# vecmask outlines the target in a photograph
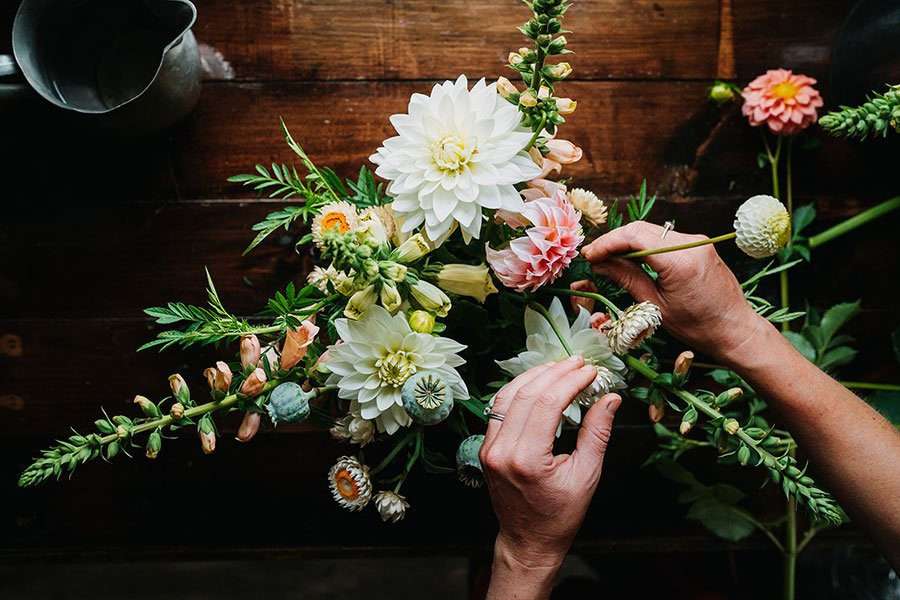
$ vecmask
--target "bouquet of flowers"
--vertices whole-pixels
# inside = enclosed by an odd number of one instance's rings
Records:
[[[655,201],[645,187],[622,208],[559,179],[562,169],[582,158],[581,148],[559,136],[559,129],[576,109],[576,101],[556,93],[573,68],[558,58],[570,52],[561,22],[571,3],[565,0],[526,0],[532,14],[520,29],[530,44],[509,54],[509,65],[522,82],[456,79],[435,85],[428,94],[414,93],[405,112],[389,118],[397,133],[371,155],[374,173],[363,165],[356,179],[342,180],[332,170],[315,165],[282,122],[283,136],[304,169],[277,163],[231,179],[273,197],[297,199],[256,225],[249,252],[275,231],[301,225],[295,251],[312,254],[316,263],[302,287],[289,283],[253,318],[240,318],[227,311],[208,273],[208,307],[175,302],[145,311],[166,329],[141,349],[209,345],[239,348],[239,360],[221,360],[204,371],[208,401],[178,373],[169,377],[171,394],[157,401],[136,395],[140,417],[102,414],[91,431],[59,440],[22,473],[19,484],[26,487],[69,473],[96,457],[108,460],[142,445],[147,459],[156,458],[167,435],[184,428],[196,429],[204,453],[213,453],[219,436],[216,421],[234,412],[242,414],[236,440],[249,443],[266,420],[273,426],[310,419],[323,423],[347,449],[326,475],[333,497],[342,508],[359,512],[372,503],[383,520],[396,523],[411,507],[401,488],[415,468],[455,474],[464,485],[481,484],[479,425],[483,426],[493,393],[510,378],[534,366],[578,354],[596,369],[596,379],[566,410],[559,428],[579,425],[583,411],[602,395],[616,389],[648,405],[652,421],[659,422],[667,406],[682,416],[678,434],[661,426],[662,455],[676,457],[693,445],[713,446],[722,462],[758,468],[790,498],[822,523],[838,523],[843,515],[830,494],[820,488],[797,460],[791,436],[767,424],[738,378],[726,370],[714,375],[724,392],[687,388],[692,353],[683,353],[662,370],[666,345],[652,337],[662,322],[659,308],[648,302],[631,304],[624,290],[593,273],[578,249],[605,231],[648,217]],[[653,254],[734,239],[741,250],[755,259],[775,257],[744,283],[748,301],[773,322],[788,322],[802,315],[753,295],[761,278],[786,272],[809,245],[798,233],[811,219],[801,221],[774,196],[758,195],[740,205],[731,232],[685,246],[657,249]],[[799,130],[813,122],[821,100],[804,77],[779,80],[781,105],[767,96],[766,81],[747,89],[747,116],[778,134]],[[429,445],[430,431],[443,427],[459,437],[455,461]],[[691,431],[702,431],[703,442],[688,438]],[[477,327],[497,335],[471,335]],[[478,338],[470,348],[457,340]]]

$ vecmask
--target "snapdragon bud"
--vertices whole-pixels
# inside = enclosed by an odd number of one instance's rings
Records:
[[[267,378],[265,371],[261,368],[256,368],[244,381],[240,389],[240,393],[246,396],[251,397],[259,395],[264,389]]]
[[[715,405],[718,407],[723,407],[728,405],[739,399],[743,396],[743,390],[738,387],[734,387],[727,390],[718,395],[715,399]]]
[[[664,418],[665,414],[665,404],[662,402],[658,402],[654,401],[649,405],[648,410],[648,414],[649,418],[652,423],[658,423]]]
[[[512,98],[513,96],[518,94],[518,90],[514,84],[508,79],[504,77],[500,77],[497,81],[496,88],[501,97],[508,100]]]
[[[684,413],[679,428],[681,435],[687,435],[691,430],[698,419],[698,411],[691,405]]]
[[[406,266],[394,261],[382,261],[380,264],[380,272],[382,276],[395,282],[400,282],[404,281],[408,273],[408,269]]]
[[[360,319],[376,301],[378,297],[374,284],[373,284],[353,294],[350,298],[343,314],[348,318],[355,320]]]
[[[184,416],[185,411],[184,406],[180,403],[176,402],[171,406],[169,415],[176,421],[181,420]]]
[[[673,376],[674,382],[677,386],[681,386],[686,380],[693,362],[694,357],[694,353],[690,351],[684,351],[678,355],[675,361],[673,369]]]
[[[576,109],[577,105],[576,101],[570,98],[557,98],[556,101],[557,110],[559,114],[564,116],[568,116],[574,113]]]
[[[159,417],[161,413],[156,405],[146,397],[137,394],[134,399],[134,404],[138,405],[142,412],[145,416],[155,418]]]
[[[430,283],[420,280],[410,287],[411,294],[423,309],[434,313],[439,316],[443,317],[447,316],[451,307],[451,302],[449,298],[442,290]]]
[[[255,367],[258,363],[261,352],[261,345],[256,335],[252,334],[241,336],[240,345],[240,357],[242,368]]]
[[[532,90],[529,89],[520,94],[519,99],[519,104],[524,107],[531,108],[537,105],[538,99]]]
[[[214,452],[216,447],[216,439],[215,428],[209,415],[204,415],[198,423],[198,434],[201,442],[201,446],[204,454],[210,454]]]
[[[403,301],[401,296],[395,285],[391,282],[385,281],[382,284],[379,296],[381,304],[389,313],[394,314],[400,307]]]
[[[524,57],[520,54],[516,52],[511,52],[508,56],[508,64],[515,66],[524,63]]]
[[[404,264],[409,264],[421,258],[429,253],[432,249],[425,237],[421,233],[417,233],[406,240],[397,248],[392,253],[391,258],[397,262]]]
[[[211,367],[204,370],[204,374],[212,391],[217,392],[227,392],[231,384],[233,375],[229,366],[224,361],[217,361],[215,367]]]
[[[568,62],[562,62],[545,67],[544,70],[545,75],[555,80],[562,80],[569,76],[573,70],[571,66]]]
[[[161,448],[161,435],[158,429],[149,434],[145,450],[145,457],[152,460],[156,458]]]
[[[190,391],[183,377],[179,374],[172,374],[168,379],[172,393],[179,402],[186,405],[190,405]]]
[[[245,414],[240,425],[236,436],[236,440],[243,443],[249,442],[257,433],[259,429],[261,421],[261,414],[254,411],[248,411]]]

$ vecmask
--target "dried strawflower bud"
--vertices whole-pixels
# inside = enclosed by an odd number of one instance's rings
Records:
[[[380,516],[384,522],[388,522],[395,523],[403,519],[410,505],[404,496],[391,491],[380,491],[374,497],[374,502]]]

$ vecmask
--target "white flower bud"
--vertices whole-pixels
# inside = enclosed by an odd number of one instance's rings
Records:
[[[353,294],[350,298],[344,311],[344,315],[349,318],[355,320],[361,318],[376,301],[378,299],[376,290],[374,285],[370,285],[365,288]]]
[[[419,280],[410,290],[413,297],[423,309],[433,312],[437,315],[443,317],[447,316],[451,306],[451,302],[448,296],[441,290],[437,287],[423,280]]]

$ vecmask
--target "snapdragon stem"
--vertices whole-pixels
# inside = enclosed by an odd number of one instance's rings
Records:
[[[622,258],[639,258],[659,254],[688,249],[721,242],[736,238],[736,232],[731,232],[716,237],[678,245],[632,252],[619,256]]]
[[[526,152],[532,148],[543,131],[546,123],[546,115],[543,115],[539,124],[539,126],[530,139],[528,143],[524,149]]]
[[[900,196],[896,196],[864,211],[820,233],[809,238],[809,244],[810,248],[815,248],[825,244],[869,222],[900,208]]]
[[[617,318],[621,315],[621,311],[617,306],[604,296],[595,292],[591,292],[561,288],[548,288],[547,291],[558,294],[592,299],[600,302],[606,306],[615,318]]]

